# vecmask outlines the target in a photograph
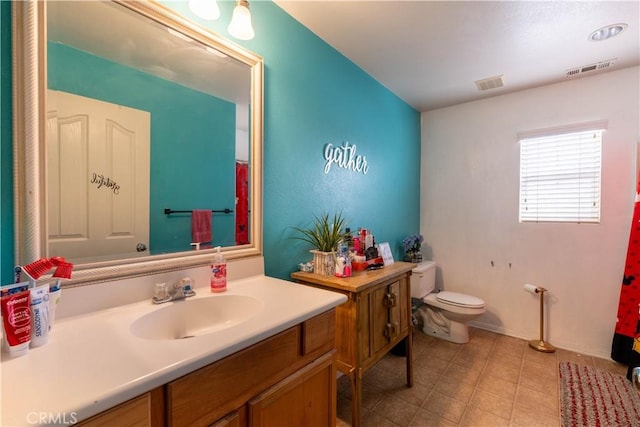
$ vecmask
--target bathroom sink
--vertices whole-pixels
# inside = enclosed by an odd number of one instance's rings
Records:
[[[220,295],[203,298],[181,300],[169,303],[164,307],[140,317],[131,324],[130,330],[132,334],[143,339],[156,340],[174,340],[190,338],[209,334],[243,323],[257,314],[262,308],[263,302],[253,297],[240,295]]]

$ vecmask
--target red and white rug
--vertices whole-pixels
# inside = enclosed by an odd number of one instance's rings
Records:
[[[624,375],[618,375],[570,362],[561,362],[559,366],[560,380],[561,418],[563,427],[603,427],[608,426],[615,427],[640,426],[640,393]]]

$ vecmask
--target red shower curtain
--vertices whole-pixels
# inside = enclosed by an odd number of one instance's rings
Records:
[[[631,227],[628,249],[622,282],[619,303],[616,326],[612,346],[612,359],[629,366],[627,376],[630,380],[633,367],[640,366],[640,176],[639,178],[636,193],[636,199]]]
[[[248,164],[239,162],[236,162],[236,234],[236,245],[249,244],[248,233]]]

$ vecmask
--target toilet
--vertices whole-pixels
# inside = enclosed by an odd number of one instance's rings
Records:
[[[437,292],[435,287],[436,265],[435,261],[426,261],[419,264],[412,270],[411,283],[411,296],[421,300],[425,305],[418,308],[417,313],[423,319],[423,333],[432,336],[456,343],[468,343],[469,335],[467,322],[486,312],[485,303],[482,299],[461,293],[446,291]]]

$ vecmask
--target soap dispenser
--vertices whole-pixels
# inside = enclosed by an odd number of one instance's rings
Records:
[[[226,262],[223,255],[220,251],[221,247],[218,246],[214,249],[216,250],[211,267],[210,290],[214,293],[218,293],[226,291],[227,285],[227,277]]]

